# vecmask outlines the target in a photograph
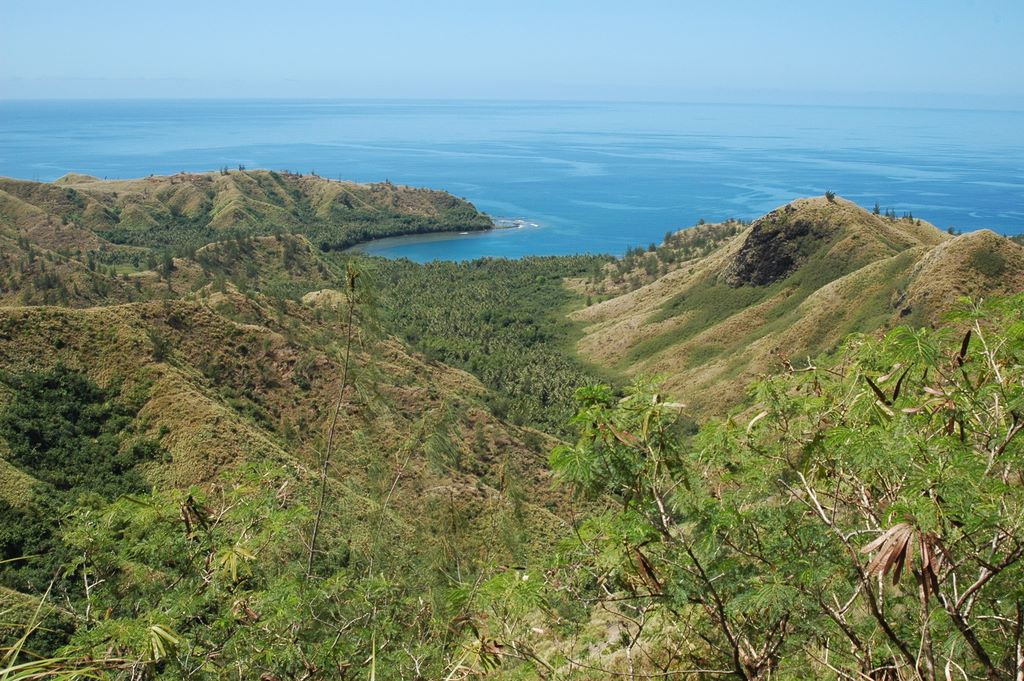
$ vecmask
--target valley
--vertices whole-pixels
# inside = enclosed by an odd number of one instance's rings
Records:
[[[384,183],[360,185],[306,175],[224,169],[219,172],[109,181],[71,174],[53,183],[0,179],[0,638],[11,678],[509,678],[646,678],[694,668],[745,679],[827,677],[919,668],[913,649],[943,648],[976,678],[997,678],[1014,667],[1013,622],[1020,626],[1022,401],[1024,246],[985,230],[953,235],[917,218],[871,213],[836,195],[796,199],[755,220],[697,224],[619,258],[599,255],[413,263],[345,252],[372,237],[488,230],[492,219],[451,194]],[[978,597],[967,605],[955,585],[974,582]]]

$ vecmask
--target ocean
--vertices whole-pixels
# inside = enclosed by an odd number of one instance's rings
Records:
[[[441,101],[134,100],[130,101],[0,101],[0,175],[49,182],[71,171],[114,179],[243,166],[300,172],[364,182],[381,181],[443,189],[465,198],[490,215],[522,226],[482,234],[390,239],[365,245],[369,253],[418,260],[583,253],[621,253],[630,247],[660,241],[667,233],[703,220],[752,219],[795,198],[832,191],[863,206],[909,212],[944,229],[990,229],[1003,234],[1024,233],[1024,111],[899,108],[884,105],[848,107],[680,103]]]

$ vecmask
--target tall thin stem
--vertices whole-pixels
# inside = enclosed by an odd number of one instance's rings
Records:
[[[346,343],[341,387],[328,432],[328,441],[321,460],[319,498],[309,545],[306,574],[307,579],[312,576],[317,539],[325,505],[327,483],[329,466],[333,450],[337,422],[344,400],[349,378],[350,356],[354,332],[352,323],[354,314],[356,281],[359,273],[349,264],[347,269],[346,296],[347,305],[346,334]]]

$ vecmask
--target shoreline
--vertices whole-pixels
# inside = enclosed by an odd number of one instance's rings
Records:
[[[541,229],[541,224],[537,222],[523,218],[494,218],[492,227],[488,229],[469,231],[444,231],[383,237],[358,243],[343,250],[342,253],[355,253],[383,257],[392,257],[368,250],[385,250],[402,246],[466,239],[478,238],[486,236],[493,236],[500,233],[511,233],[523,229]]]

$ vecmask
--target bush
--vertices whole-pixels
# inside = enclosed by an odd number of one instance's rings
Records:
[[[1024,435],[1019,408],[1024,402],[1024,295],[962,312],[954,327],[936,332],[900,327],[880,339],[852,336],[839,356],[807,371],[769,378],[753,388],[757,414],[706,425],[693,443],[679,437],[680,407],[661,398],[650,384],[638,383],[622,401],[603,386],[579,391],[578,444],[554,449],[549,462],[563,481],[592,498],[619,501],[578,528],[578,542],[565,553],[553,594],[564,584],[580,584],[580,597],[593,598],[613,610],[642,599],[646,621],[667,621],[666,626],[628,631],[635,658],[664,656],[665,640],[687,642],[683,667],[701,664],[747,679],[843,677],[869,678],[886,668],[886,678],[930,678],[921,669],[961,668],[964,678],[1011,678],[1018,670],[1014,651],[1024,619]],[[604,588],[587,590],[587,577],[600,576]]]
[[[971,255],[970,262],[971,266],[980,273],[993,278],[1001,276],[1004,272],[1006,268],[1006,261],[1004,256],[999,251],[987,250],[977,250]]]
[[[130,426],[134,412],[116,400],[119,392],[116,386],[102,389],[82,374],[61,365],[51,370],[2,377],[14,391],[16,397],[0,415],[0,434],[10,446],[11,462],[29,474],[61,491],[88,490],[108,496],[144,489],[143,482],[134,470],[137,461],[131,453],[122,451],[121,444]]]

